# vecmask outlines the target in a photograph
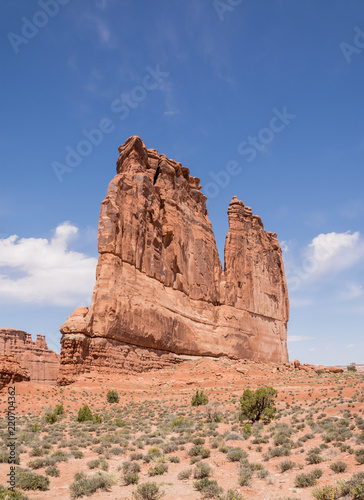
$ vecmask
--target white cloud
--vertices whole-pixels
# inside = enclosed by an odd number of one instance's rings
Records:
[[[349,349],[356,347],[355,346],[355,344],[350,344],[346,347]]]
[[[89,304],[95,280],[95,272],[97,260],[82,253],[69,250],[70,241],[78,236],[78,228],[65,221],[57,227],[51,240],[40,238],[19,238],[16,234],[4,239],[0,239],[0,298],[1,302],[51,304],[60,306],[73,305],[78,301],[80,305]]]
[[[289,342],[296,342],[308,340],[312,340],[314,338],[312,337],[307,336],[293,335],[288,335],[287,340]]]
[[[338,295],[338,299],[341,300],[350,300],[355,299],[363,295],[364,291],[362,285],[361,285],[354,283],[347,283],[343,288],[339,290]]]

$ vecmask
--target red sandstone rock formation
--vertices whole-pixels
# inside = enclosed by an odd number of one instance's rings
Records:
[[[0,355],[13,355],[23,368],[27,369],[29,373],[31,381],[53,384],[56,382],[59,369],[59,355],[49,349],[44,336],[37,334],[37,340],[33,342],[30,334],[23,331],[12,329],[0,329]]]
[[[14,356],[10,355],[4,355],[0,357],[0,390],[4,387],[17,382],[25,381],[29,381],[30,379],[27,369],[22,368]]]
[[[85,371],[142,371],[168,365],[180,361],[182,355],[222,356],[279,362],[287,362],[286,333],[289,310],[287,289],[280,247],[275,233],[266,232],[259,217],[252,215],[251,209],[234,197],[228,209],[229,229],[225,246],[225,269],[222,268],[199,179],[190,176],[187,168],[152,149],[147,150],[140,138],[132,136],[119,150],[116,175],[109,185],[107,195],[101,206],[98,239],[99,259],[91,308],[78,308],[60,328],[63,334],[59,383],[68,383]]]

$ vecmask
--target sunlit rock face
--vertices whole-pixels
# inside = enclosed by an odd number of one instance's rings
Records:
[[[200,179],[191,176],[187,168],[152,149],[147,149],[139,137],[130,137],[120,148],[116,175],[109,185],[106,197],[101,205],[98,236],[99,258],[91,307],[79,307],[61,327],[62,337],[61,365],[58,383],[63,384],[70,383],[81,373],[95,371],[106,373],[144,371],[164,367],[182,361],[181,355],[221,356],[278,362],[288,362],[286,342],[289,310],[287,288],[280,246],[275,233],[266,233],[260,218],[252,214],[251,209],[234,197],[228,208],[229,228],[225,245],[225,265],[222,269],[212,228],[206,208],[206,196],[201,192]]]

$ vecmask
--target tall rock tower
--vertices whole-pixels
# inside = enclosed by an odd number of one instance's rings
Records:
[[[225,246],[225,269],[222,269],[211,224],[206,209],[206,198],[201,191],[200,179],[190,176],[187,168],[152,149],[147,149],[139,137],[133,136],[120,148],[116,175],[109,185],[107,195],[101,206],[98,237],[99,259],[91,308],[79,307],[61,327],[62,336],[61,365],[58,381],[62,385],[72,382],[80,373],[92,371],[107,373],[150,370],[181,362],[181,355],[223,356],[279,362],[288,361],[286,344],[288,313],[288,295],[280,247],[275,234],[265,232],[260,217],[252,215],[250,208],[234,197],[228,209],[229,229]]]

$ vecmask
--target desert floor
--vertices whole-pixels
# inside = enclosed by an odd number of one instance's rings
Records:
[[[71,386],[61,387],[22,382],[16,384],[16,449],[21,468],[31,470],[49,479],[49,488],[45,491],[20,490],[31,499],[72,499],[70,485],[75,482],[75,473],[83,471],[87,476],[85,482],[98,473],[110,476],[110,485],[91,494],[92,499],[131,499],[140,484],[155,482],[166,500],[213,498],[234,499],[333,499],[339,496],[323,496],[323,486],[347,482],[347,496],[339,498],[364,498],[364,481],[358,485],[349,482],[354,475],[364,471],[364,374],[361,370],[337,374],[319,373],[269,364],[222,359],[194,358],[167,370],[123,376],[88,374]],[[239,421],[239,400],[247,387],[254,389],[268,385],[277,389],[277,418],[266,424],[259,422],[250,427]],[[9,437],[7,413],[8,405],[8,388],[4,387],[0,394],[1,423],[0,434],[2,441],[0,471],[0,484],[6,486],[10,466],[7,462]],[[102,423],[77,422],[78,411],[84,403],[102,417]],[[208,405],[191,407],[191,398],[197,389],[203,389],[209,400]],[[45,420],[45,413],[53,411],[58,404],[63,404],[65,413],[53,425]],[[218,483],[199,491],[195,488],[200,475]],[[109,403],[106,396],[109,390],[117,390],[120,400],[116,403]],[[354,487],[358,491],[363,483],[363,496],[354,496]],[[303,474],[308,475],[313,484],[306,486]],[[139,481],[135,484],[125,484],[131,481]]]

